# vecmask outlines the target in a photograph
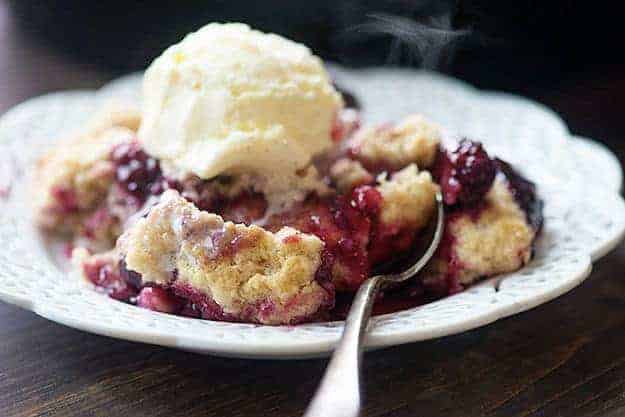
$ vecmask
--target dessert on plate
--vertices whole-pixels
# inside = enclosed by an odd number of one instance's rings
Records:
[[[542,223],[542,204],[533,185],[507,163],[488,154],[480,142],[464,139],[450,142],[441,128],[416,112],[397,122],[373,126],[361,123],[357,109],[347,107],[320,60],[304,46],[273,34],[263,34],[242,24],[209,24],[165,51],[145,72],[142,110],[117,104],[104,109],[76,134],[61,141],[39,161],[35,175],[34,207],[39,228],[67,239],[74,267],[85,279],[110,297],[160,312],[219,320],[279,325],[340,318],[348,299],[376,268],[400,259],[420,242],[435,214],[435,193],[442,191],[446,213],[443,243],[426,269],[406,285],[387,291],[380,299],[380,311],[411,306],[458,292],[480,279],[519,269],[528,262]]]

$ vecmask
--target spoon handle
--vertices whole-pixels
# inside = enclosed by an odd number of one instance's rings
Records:
[[[360,287],[355,296],[345,323],[343,334],[332,356],[320,385],[303,417],[357,417],[360,411],[361,401],[360,374],[362,351],[362,343],[373,305],[384,276],[375,276],[366,280]]]

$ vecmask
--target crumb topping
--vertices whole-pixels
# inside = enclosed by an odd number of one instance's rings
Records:
[[[87,279],[111,297],[157,311],[209,319],[277,324],[291,324],[327,316],[345,293],[353,293],[377,265],[391,261],[410,250],[421,237],[420,232],[434,216],[436,191],[442,190],[446,212],[445,233],[439,251],[410,289],[436,296],[454,293],[482,277],[516,270],[528,262],[542,221],[542,201],[536,196],[536,187],[504,162],[490,157],[479,142],[463,140],[454,151],[440,146],[440,129],[422,116],[412,115],[395,125],[359,128],[360,119],[355,111],[344,111],[337,115],[332,137],[341,143],[292,176],[273,177],[252,172],[229,172],[210,179],[174,176],[162,162],[146,152],[136,138],[141,113],[132,108],[109,106],[76,134],[64,140],[40,160],[35,170],[36,193],[33,197],[37,222],[43,229],[72,235],[73,261]]]
[[[416,229],[426,226],[435,209],[435,195],[438,187],[432,180],[430,173],[425,171],[419,172],[415,164],[410,164],[405,168],[395,173],[390,180],[383,179],[377,188],[382,196],[382,203],[380,217],[383,224],[410,226]]]
[[[341,158],[332,165],[330,169],[330,177],[339,192],[344,193],[348,192],[357,186],[372,183],[374,180],[373,176],[365,169],[359,161],[346,158]]]
[[[411,163],[416,163],[421,169],[430,167],[434,163],[440,141],[441,134],[438,126],[428,121],[421,115],[411,115],[406,118],[396,125],[385,125],[374,127],[364,127],[355,133],[350,145],[352,151],[358,159],[363,161],[365,165],[389,167],[395,169],[401,168]]]
[[[269,300],[273,303],[274,313],[266,317],[258,317],[259,321],[287,323],[296,316],[314,314],[327,299],[327,293],[315,280],[315,274],[321,263],[323,244],[319,238],[285,227],[274,234],[254,225],[248,226],[223,221],[220,216],[200,211],[175,191],[169,190],[164,193],[159,203],[151,209],[148,215],[138,221],[119,238],[118,249],[124,258],[128,269],[141,274],[143,284],[176,285],[187,284],[211,297],[227,314],[238,315],[250,306]],[[288,303],[296,297],[307,297],[309,303],[290,310]]]
[[[517,270],[529,261],[532,251],[532,245],[537,232],[526,220],[526,216],[514,198],[503,175],[499,174],[496,178],[482,205],[463,211],[453,212],[447,217],[445,235],[436,256],[427,267],[422,277],[426,284],[433,285],[444,283],[453,293],[463,289],[457,285],[466,286],[483,277]]]
[[[134,132],[124,127],[113,126],[103,130],[84,132],[61,143],[62,152],[55,150],[44,156],[38,163],[35,174],[35,180],[38,184],[37,191],[34,197],[39,225],[47,229],[61,228],[75,230],[79,222],[103,201],[114,181],[114,166],[109,160],[109,151],[117,144],[132,140]]]
[[[456,256],[465,269],[458,277],[463,284],[471,283],[477,277],[513,271],[528,262],[531,255],[531,245],[536,233],[527,222],[525,214],[516,203],[505,182],[500,175],[485,198],[486,208],[474,219],[469,215],[463,215],[452,222],[449,226],[456,240],[455,247]]]

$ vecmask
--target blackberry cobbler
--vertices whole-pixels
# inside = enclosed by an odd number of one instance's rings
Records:
[[[442,145],[440,128],[420,115],[412,115],[397,123],[362,127],[357,110],[344,107],[342,98],[329,81],[320,61],[302,46],[273,35],[260,34],[243,25],[208,25],[159,57],[145,74],[143,111],[118,107],[105,110],[78,134],[58,144],[40,162],[37,169],[36,213],[40,228],[67,237],[73,263],[85,279],[113,298],[156,311],[206,319],[274,324],[288,324],[341,318],[351,296],[376,267],[393,263],[417,245],[435,215],[435,193],[442,191],[446,213],[444,240],[428,267],[410,282],[386,291],[378,302],[378,311],[394,311],[458,292],[479,279],[519,269],[529,261],[542,221],[542,206],[533,185],[505,162],[491,156],[478,141],[463,139],[451,146]]]

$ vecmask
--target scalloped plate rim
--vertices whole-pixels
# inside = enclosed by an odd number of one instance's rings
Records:
[[[68,318],[33,299],[20,299],[4,293],[0,287],[0,299],[32,311],[43,317],[59,323],[93,333],[147,343],[179,348],[192,351],[227,356],[284,359],[323,356],[330,351],[336,339],[334,335],[323,338],[314,343],[310,341],[294,341],[292,345],[279,347],[273,346],[271,351],[259,352],[259,342],[248,346],[243,344],[213,339],[211,346],[206,346],[206,340],[188,337],[183,341],[176,336],[166,337],[156,331],[129,331],[120,333],[119,327],[106,325],[94,326],[92,322],[82,322],[73,318]],[[513,315],[531,308],[557,297],[575,287],[587,277],[591,269],[591,265],[589,261],[585,268],[581,268],[576,274],[563,285],[558,286],[522,305],[509,306],[507,310],[478,315],[453,327],[448,327],[429,332],[427,336],[417,337],[403,333],[369,337],[367,341],[368,348],[378,348],[445,336],[477,328],[507,316]],[[44,99],[57,95],[97,95],[98,90],[73,90],[62,92],[51,93],[25,101],[6,112],[0,120],[0,131],[10,115],[29,105],[34,101]],[[511,94],[494,92],[483,92],[459,80],[452,80],[456,85],[474,93],[482,98],[489,96],[501,96],[511,100],[519,98]],[[599,252],[593,254],[596,260],[614,248],[623,236],[625,229],[621,229],[619,234],[603,244]],[[522,97],[523,101],[533,105],[541,110],[548,110],[550,114],[557,117],[556,113],[541,104]],[[597,146],[597,143],[584,138],[574,138]],[[603,148],[607,155],[618,161],[608,148]],[[476,285],[488,285],[495,278]],[[437,74],[434,76],[442,79],[446,77]],[[625,204],[619,196],[621,204]]]

